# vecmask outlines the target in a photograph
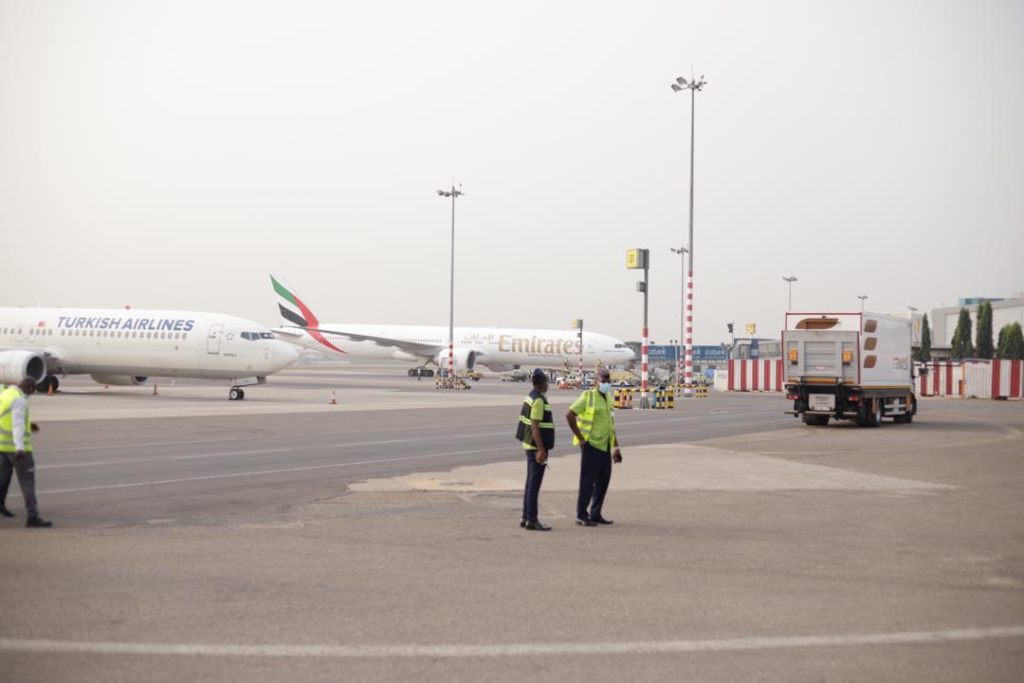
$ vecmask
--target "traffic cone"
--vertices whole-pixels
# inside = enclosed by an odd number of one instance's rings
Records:
[[[105,384],[104,387],[105,390],[109,390],[109,385]]]
[[[55,391],[54,389],[54,385],[51,381],[51,383],[49,383],[47,394],[50,396],[54,395]]]
[[[157,382],[154,382],[153,395],[158,395],[158,386]]]
[[[329,402],[328,405],[337,405],[336,397],[335,394],[335,390],[332,389],[331,393],[331,397]]]

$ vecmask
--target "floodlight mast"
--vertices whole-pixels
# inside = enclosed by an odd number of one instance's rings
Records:
[[[680,92],[688,89],[691,93],[691,131],[690,164],[689,211],[689,238],[688,242],[689,256],[689,270],[687,276],[687,305],[685,347],[685,376],[684,395],[691,395],[693,379],[693,315],[694,243],[693,220],[694,198],[694,152],[695,130],[695,93],[702,90],[707,83],[703,75],[699,78],[692,78],[688,81],[682,77],[678,77],[671,87],[674,92]]]
[[[795,276],[783,276],[783,280],[789,284],[789,293],[787,313],[792,310],[792,283],[798,280]]]
[[[454,335],[454,255],[455,233],[455,199],[464,194],[461,189],[461,183],[457,190],[453,182],[449,190],[437,190],[437,194],[442,197],[450,197],[452,201],[451,230],[450,288],[450,310],[448,352],[448,367],[447,376],[448,386],[454,389],[454,362],[453,357]]]

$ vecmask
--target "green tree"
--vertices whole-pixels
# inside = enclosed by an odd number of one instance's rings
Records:
[[[955,359],[960,359],[973,357],[974,351],[972,343],[972,323],[969,312],[966,307],[962,307],[959,316],[958,321],[953,336],[951,346],[951,356]]]
[[[994,353],[993,342],[993,313],[990,301],[985,301],[980,304],[978,311],[976,339],[976,358],[989,359],[993,358]]]
[[[999,337],[999,345],[997,351],[997,356],[1002,359],[1012,360],[1013,359],[1024,360],[1024,332],[1019,322],[1015,322],[1006,325],[1000,330]]]
[[[921,347],[916,352],[916,360],[923,362],[927,362],[931,360],[931,334],[927,312],[922,316]]]

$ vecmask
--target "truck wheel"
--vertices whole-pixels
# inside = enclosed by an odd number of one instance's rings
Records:
[[[804,413],[802,419],[805,425],[812,426],[827,426],[829,419],[829,415],[811,415]]]
[[[873,410],[869,413],[868,422],[868,427],[880,427],[882,416],[882,402],[877,399],[872,402],[874,406]]]
[[[857,426],[863,428],[870,426],[870,417],[868,413],[868,407],[866,402],[862,402],[858,408],[856,419]]]
[[[893,418],[895,423],[906,424],[912,423],[914,415],[916,411],[916,402],[913,402],[905,407],[906,411],[905,414],[896,416]]]

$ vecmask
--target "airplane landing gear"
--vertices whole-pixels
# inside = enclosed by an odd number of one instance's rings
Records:
[[[435,373],[433,370],[422,366],[414,368],[408,370],[408,376],[413,377],[433,377]]]
[[[229,393],[229,400],[244,400],[245,395],[244,390],[238,387],[232,387]]]

